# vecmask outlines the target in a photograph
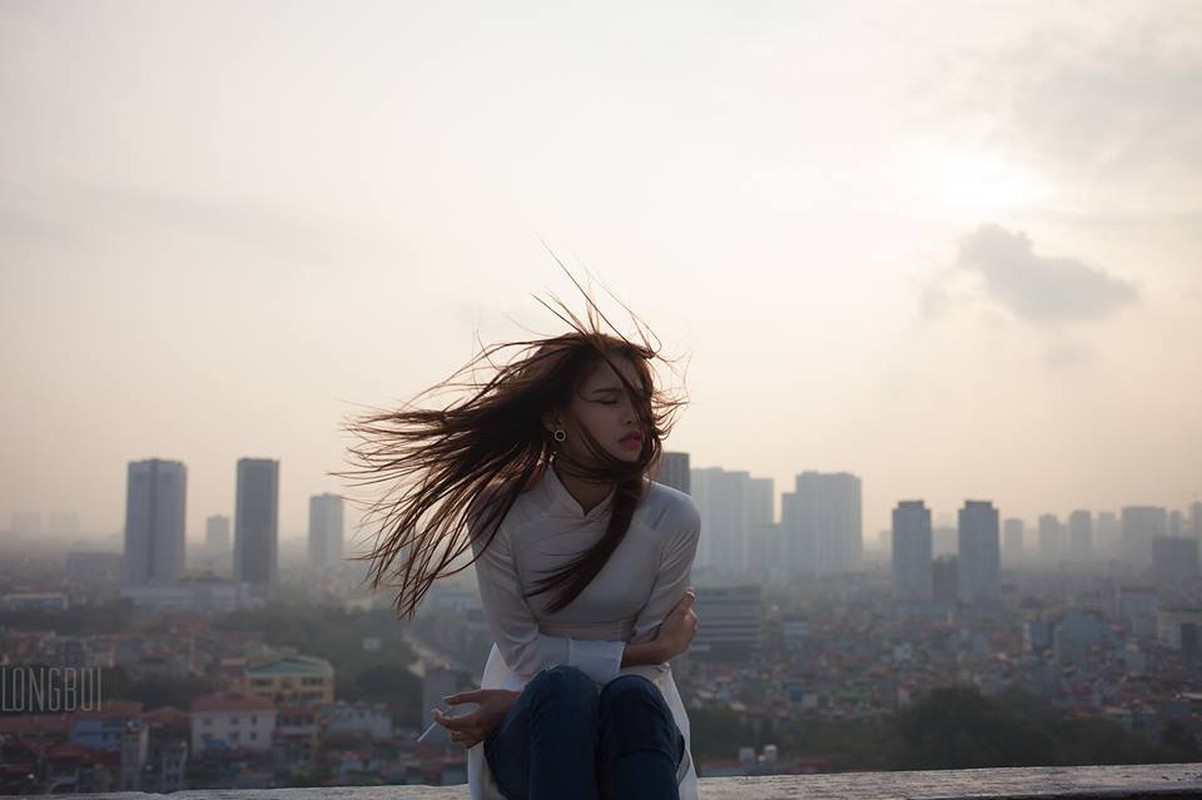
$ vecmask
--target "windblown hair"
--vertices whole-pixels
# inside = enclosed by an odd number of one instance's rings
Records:
[[[685,403],[656,388],[651,363],[664,357],[649,343],[647,330],[635,320],[642,344],[601,331],[598,316],[617,333],[586,292],[588,322],[582,322],[557,298],[563,314],[536,298],[573,329],[560,336],[489,346],[448,379],[421,393],[399,410],[366,412],[343,426],[360,441],[348,450],[357,469],[332,474],[352,479],[355,486],[388,484],[388,490],[368,506],[362,525],[375,528],[375,543],[370,552],[353,560],[370,560],[371,589],[395,588],[394,608],[398,616],[411,618],[434,581],[466,569],[492,541],[518,496],[539,481],[552,458],[560,473],[616,485],[606,534],[592,547],[562,567],[540,578],[527,596],[558,590],[549,610],[554,613],[568,606],[602,569],[625,536],[672,427],[677,409]],[[641,385],[631,386],[622,370],[614,368],[632,400],[645,435],[638,460],[626,461],[611,455],[583,427],[580,431],[594,462],[580,464],[561,451],[544,426],[543,417],[566,407],[586,377],[603,362],[625,358],[633,363]],[[475,394],[438,410],[417,408],[418,399],[444,388],[471,389]],[[486,383],[456,383],[456,378],[486,362],[497,372]],[[519,356],[498,368],[491,357],[500,350],[520,347]],[[476,551],[466,565],[452,566],[469,549]]]

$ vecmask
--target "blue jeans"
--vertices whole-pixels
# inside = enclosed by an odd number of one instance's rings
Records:
[[[509,800],[558,800],[562,798],[640,800],[678,799],[676,771],[684,755],[685,742],[658,687],[639,675],[620,676],[606,685],[598,695],[594,681],[577,668],[563,665],[538,672],[511,706],[501,724],[483,743],[488,765],[501,790]]]

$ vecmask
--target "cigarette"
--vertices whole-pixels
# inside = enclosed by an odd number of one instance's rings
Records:
[[[434,721],[423,731],[417,739],[417,743],[422,743],[433,731],[438,725],[438,721]]]

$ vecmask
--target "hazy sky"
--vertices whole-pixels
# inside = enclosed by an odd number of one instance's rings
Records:
[[[952,514],[966,498],[992,499],[1005,517],[1150,503],[1181,509],[1202,492],[1202,10],[1199,2],[732,2],[726,3],[0,2],[0,414],[0,527],[18,510],[78,511],[83,532],[121,530],[127,461],[159,456],[187,463],[189,537],[201,537],[206,515],[232,512],[237,458],[280,458],[282,534],[304,530],[310,494],[345,488],[327,473],[345,467],[340,421],[359,404],[388,405],[444,379],[486,343],[564,330],[532,295],[583,302],[539,241],[543,239],[581,276],[586,267],[636,311],[680,362],[690,402],[666,447],[691,452],[694,465],[748,470],[787,491],[800,470],[849,471],[863,477],[866,539],[873,539],[898,500],[924,498],[937,514]],[[630,319],[597,288],[603,307],[631,335]]]

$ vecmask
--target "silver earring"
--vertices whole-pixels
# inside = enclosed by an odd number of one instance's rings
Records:
[[[566,440],[566,432],[561,426],[554,431],[553,436],[556,442],[560,442],[561,443]]]

